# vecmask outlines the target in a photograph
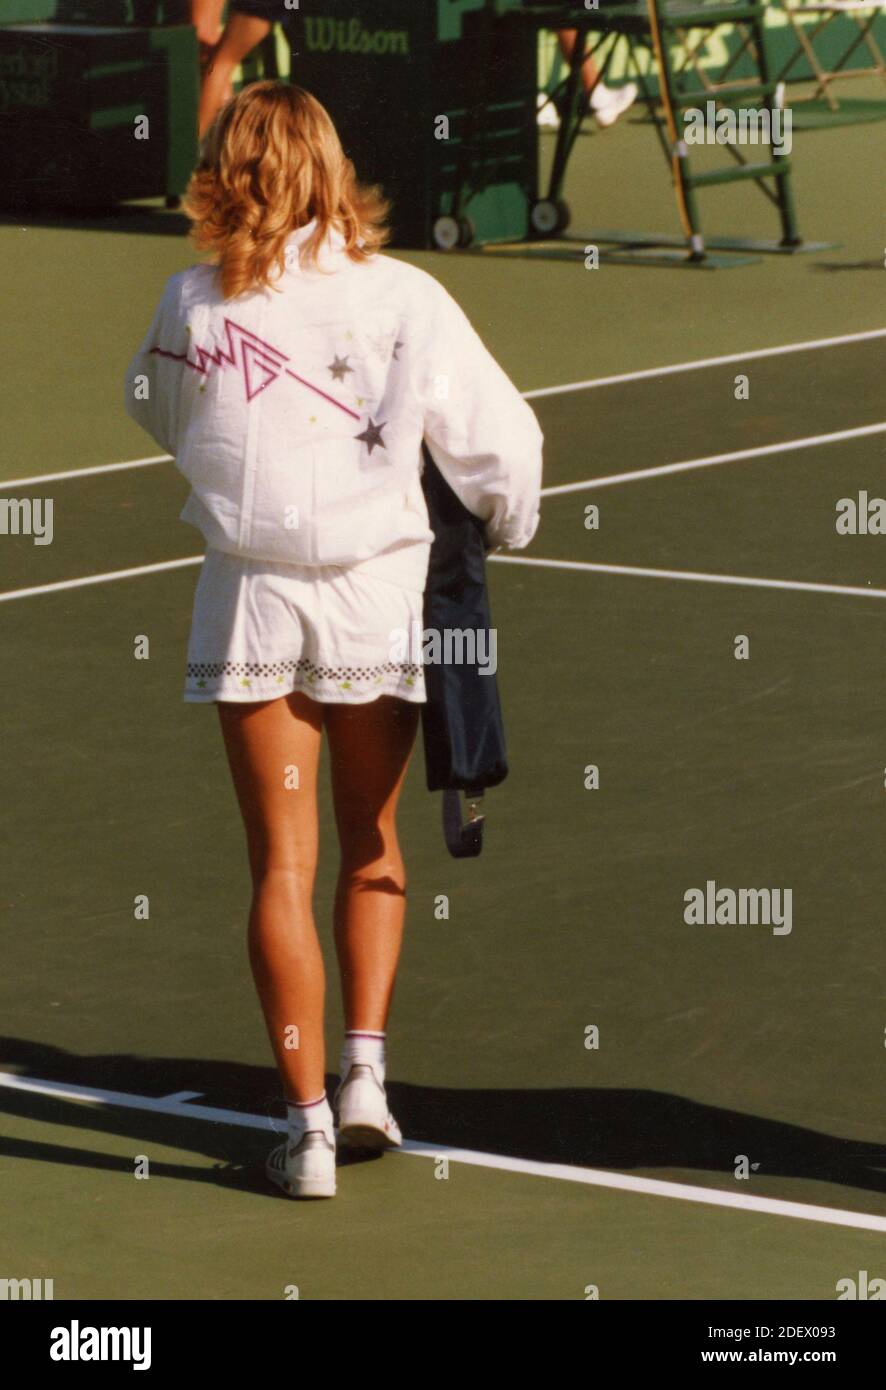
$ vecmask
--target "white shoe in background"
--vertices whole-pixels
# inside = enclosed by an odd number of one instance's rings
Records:
[[[538,94],[537,124],[540,128],[556,130],[560,125],[560,116],[554,101],[543,92]]]
[[[636,100],[639,91],[635,83],[628,83],[617,89],[607,88],[602,82],[597,84],[591,96],[591,105],[597,124],[604,128],[611,126]]]

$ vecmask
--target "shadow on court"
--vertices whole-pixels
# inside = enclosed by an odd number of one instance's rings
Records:
[[[16,208],[3,200],[0,193],[0,226],[22,226],[71,231],[109,232],[184,238],[189,231],[190,223],[183,213],[151,205],[129,205],[99,206],[72,210],[54,207],[50,204],[39,207]]]
[[[633,1169],[700,1170],[734,1181],[736,1155],[748,1154],[758,1176],[813,1180],[868,1192],[886,1193],[886,1148],[697,1102],[666,1093],[635,1089],[451,1090],[390,1081],[388,1095],[405,1135],[412,1141],[483,1151],[519,1159],[625,1171]],[[110,1055],[84,1057],[39,1043],[3,1037],[0,1041],[0,1070],[16,1068],[21,1076],[156,1099],[184,1091],[201,1093],[194,1112],[205,1104],[269,1118],[268,1132],[133,1108],[89,1105],[58,1097],[0,1088],[0,1110],[33,1121],[130,1137],[138,1147],[129,1158],[35,1140],[0,1138],[0,1152],[7,1156],[132,1173],[133,1157],[152,1143],[208,1156],[217,1163],[209,1170],[151,1159],[151,1176],[167,1176],[268,1194],[261,1167],[273,1134],[269,1123],[284,1117],[274,1070],[231,1062]],[[372,1161],[378,1156],[341,1155],[341,1162]],[[326,1086],[332,1095],[338,1077],[329,1075]]]

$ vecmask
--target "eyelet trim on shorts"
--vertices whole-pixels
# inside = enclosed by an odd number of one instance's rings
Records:
[[[284,685],[287,677],[298,676],[309,687],[322,683],[329,683],[344,691],[352,689],[355,683],[369,687],[381,685],[393,677],[407,686],[415,686],[422,667],[414,663],[388,662],[369,667],[347,666],[319,666],[305,657],[271,663],[248,663],[227,661],[215,663],[188,663],[186,670],[187,680],[200,689],[205,689],[209,682],[235,677],[242,688],[249,689],[254,681],[261,683],[271,681]]]

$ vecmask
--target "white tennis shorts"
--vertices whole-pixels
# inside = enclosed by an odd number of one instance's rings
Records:
[[[291,566],[248,559],[209,549],[197,583],[188,652],[184,700],[190,702],[258,702],[301,691],[322,703],[361,704],[385,694],[421,704],[426,698],[422,665],[402,658],[415,653],[398,650],[397,634],[414,632],[414,624],[422,624],[423,593],[361,571],[361,566],[343,567]]]

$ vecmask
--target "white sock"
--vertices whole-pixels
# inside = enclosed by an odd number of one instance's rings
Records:
[[[325,1091],[320,1097],[310,1102],[287,1102],[287,1112],[289,1140],[297,1145],[308,1131],[322,1131],[330,1143],[334,1143],[333,1116]]]
[[[345,1033],[340,1062],[340,1076],[343,1081],[354,1064],[367,1064],[372,1067],[381,1085],[385,1082],[385,1033],[365,1030],[350,1030]]]

